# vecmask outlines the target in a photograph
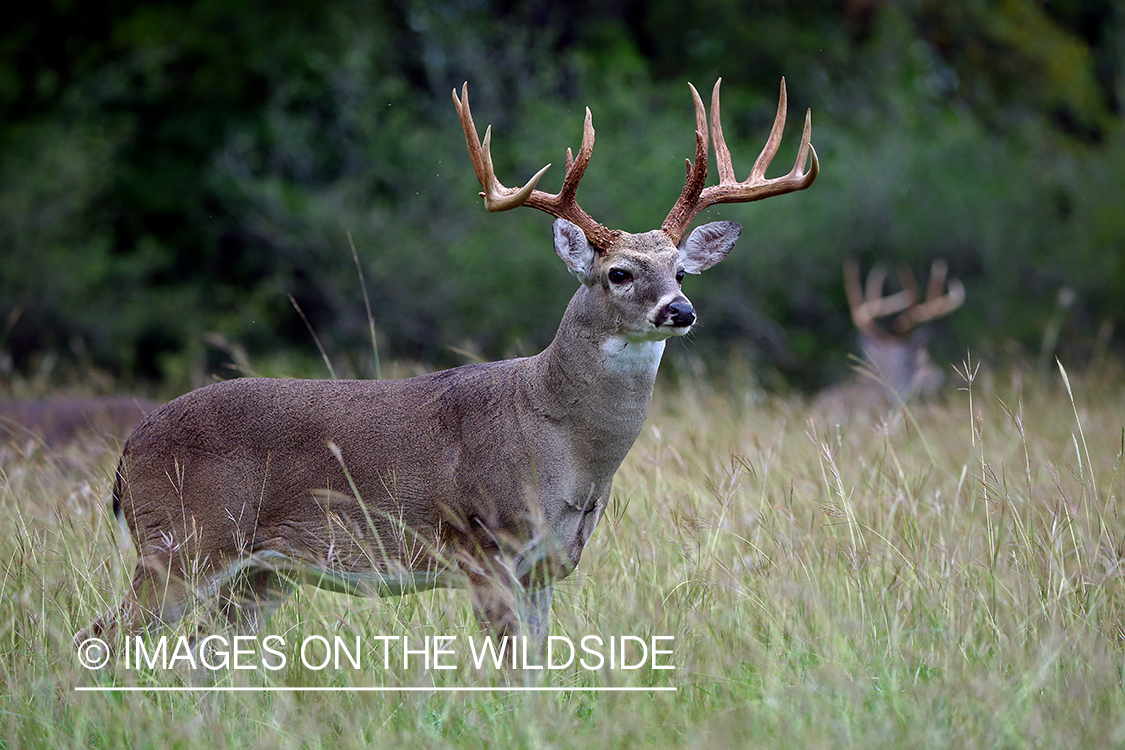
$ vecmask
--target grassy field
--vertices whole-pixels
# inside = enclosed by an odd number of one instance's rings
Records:
[[[802,403],[770,400],[697,382],[661,383],[646,429],[616,478],[613,504],[574,575],[558,587],[551,632],[577,641],[584,635],[672,636],[671,670],[558,669],[536,683],[562,692],[265,692],[78,692],[81,686],[485,687],[506,685],[504,675],[471,669],[458,651],[456,670],[436,670],[366,659],[363,668],[312,669],[292,655],[283,669],[200,672],[126,669],[118,660],[98,673],[79,666],[71,636],[123,592],[135,556],[104,508],[116,449],[86,446],[47,456],[30,446],[0,446],[0,507],[6,532],[0,539],[0,747],[274,748],[427,747],[1069,747],[1125,746],[1125,594],[1120,573],[1125,554],[1125,521],[1118,507],[1125,493],[1125,389],[1120,371],[1084,376],[1000,374],[981,369],[942,405],[925,405],[887,419],[861,412],[844,424],[830,423]],[[476,634],[465,593],[443,591],[369,601],[304,588],[261,628],[294,644],[311,635],[358,637],[367,645],[380,635],[469,639]],[[676,688],[666,692],[585,692],[595,686]]]

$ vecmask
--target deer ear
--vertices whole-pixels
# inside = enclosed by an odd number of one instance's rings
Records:
[[[740,235],[742,228],[740,224],[728,221],[720,221],[702,225],[694,229],[681,243],[679,249],[685,272],[693,274],[697,274],[715,265],[727,257]]]
[[[588,241],[582,229],[576,225],[564,219],[558,219],[553,223],[554,245],[556,253],[566,264],[571,273],[581,281],[586,283],[594,266],[594,261],[597,251]]]

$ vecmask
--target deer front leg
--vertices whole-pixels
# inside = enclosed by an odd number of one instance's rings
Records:
[[[560,545],[556,535],[547,528],[533,538],[512,559],[498,564],[491,575],[470,576],[470,588],[475,616],[485,630],[495,636],[517,638],[522,645],[525,637],[530,657],[540,660],[545,653],[555,581],[565,578],[577,566],[583,547],[591,535],[604,506],[604,495],[597,498],[591,493],[585,504],[556,523],[570,543]]]
[[[296,583],[274,570],[268,569],[252,569],[238,573],[237,577],[223,587],[219,595],[218,612],[225,621],[239,632],[250,634],[257,633],[263,618],[277,610],[283,602],[296,588]]]
[[[553,586],[547,585],[529,590],[516,581],[479,576],[470,580],[470,594],[474,613],[485,632],[497,639],[508,638],[509,646],[522,650],[526,647],[528,654],[526,658],[520,654],[514,664],[539,663],[544,652],[549,628],[550,611],[553,598]]]
[[[541,654],[544,648],[549,629],[549,620],[553,597],[553,586],[545,586],[534,591],[526,592],[518,598],[520,622],[524,633],[529,637],[529,644],[534,646],[536,654]]]

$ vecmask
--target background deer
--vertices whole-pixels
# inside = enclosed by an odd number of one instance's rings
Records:
[[[11,442],[21,445],[31,442],[55,449],[77,442],[110,439],[123,440],[145,415],[157,408],[155,402],[128,396],[104,397],[61,397],[32,401],[0,400],[0,442]]]
[[[858,264],[851,260],[844,264],[844,283],[853,323],[859,332],[863,361],[857,381],[830,389],[818,398],[818,405],[841,414],[857,408],[899,405],[911,399],[931,397],[936,394],[944,380],[943,370],[934,364],[928,352],[928,333],[918,326],[949,314],[964,302],[964,286],[956,279],[947,279],[947,264],[941,259],[933,261],[925,297],[921,298],[916,281],[908,269],[900,268],[898,273],[901,289],[892,295],[883,295],[887,272],[880,266],[873,267],[863,285]],[[887,326],[876,321],[894,316]]]
[[[113,494],[114,512],[127,524],[139,555],[132,584],[122,603],[75,637],[129,630],[150,619],[175,620],[196,600],[217,601],[225,615],[253,623],[262,606],[275,604],[296,579],[351,593],[397,594],[439,586],[467,586],[479,621],[494,632],[544,637],[554,582],[574,569],[609,500],[612,479],[645,422],[666,338],[687,334],[697,317],[680,287],[684,273],[700,273],[727,257],[742,228],[733,222],[714,222],[686,232],[697,213],[714,204],[752,201],[808,188],[819,172],[808,113],[795,165],[783,178],[763,176],[780,143],[787,108],[784,81],[770,138],[745,181],[737,182],[719,122],[719,82],[713,89],[710,123],[721,182],[707,188],[708,125],[704,106],[695,88],[696,155],[688,164],[685,188],[660,229],[636,235],[603,227],[580,208],[574,195],[591,156],[595,137],[588,108],[578,158],[568,150],[562,190],[552,195],[535,188],[546,167],[521,188],[507,188],[496,179],[490,154],[491,128],[479,142],[465,88],[453,97],[488,211],[528,206],[552,214],[555,251],[580,283],[549,346],[537,356],[460,367],[404,380],[379,381],[240,379],[213,384],[173,400],[146,418],[129,437],[119,462]]]

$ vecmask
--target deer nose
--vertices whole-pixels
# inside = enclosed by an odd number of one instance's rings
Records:
[[[670,321],[675,327],[684,327],[692,325],[696,318],[692,305],[687,300],[670,302],[668,309]]]

